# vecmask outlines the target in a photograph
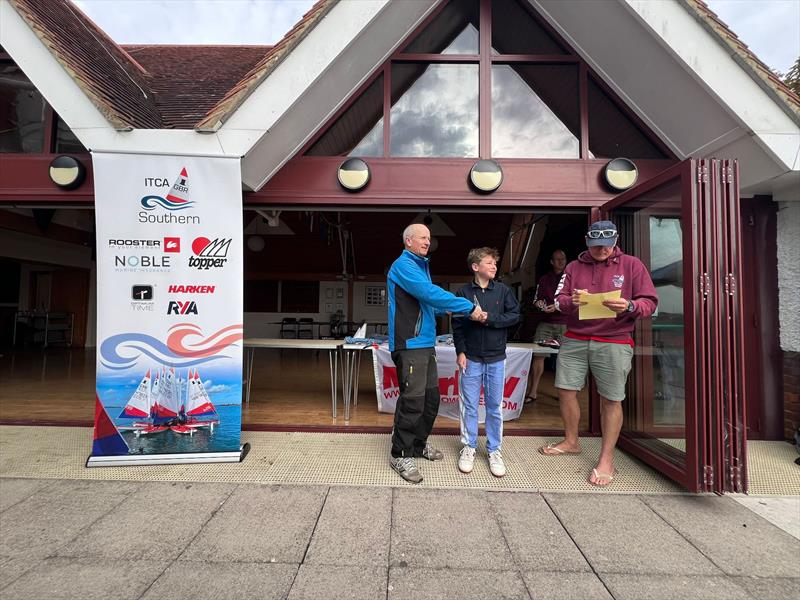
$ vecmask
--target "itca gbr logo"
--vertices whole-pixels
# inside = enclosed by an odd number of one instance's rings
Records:
[[[167,312],[168,315],[172,314],[177,315],[185,315],[192,314],[197,315],[198,313],[196,302],[192,301],[170,301],[168,305]]]

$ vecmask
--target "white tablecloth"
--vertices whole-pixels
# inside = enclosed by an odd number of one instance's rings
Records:
[[[507,348],[505,366],[505,382],[502,408],[504,421],[519,418],[523,407],[528,375],[533,351],[530,344],[516,346],[510,344]],[[439,377],[439,385],[441,401],[438,414],[452,419],[459,420],[460,379],[461,373],[456,364],[455,347],[450,345],[438,345],[436,349]],[[387,345],[385,344],[373,350],[373,360],[378,408],[379,412],[394,413],[399,391],[397,373]],[[485,410],[482,397],[479,407],[479,422],[485,422]],[[541,353],[549,354],[556,351],[542,348]]]

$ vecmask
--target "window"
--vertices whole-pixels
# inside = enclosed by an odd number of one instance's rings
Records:
[[[367,286],[365,289],[365,306],[386,306],[386,292],[384,286]]]
[[[283,281],[281,284],[281,300],[280,311],[283,313],[315,313],[319,312],[319,287],[320,285],[318,281]]]
[[[42,96],[19,68],[11,62],[0,62],[0,153],[40,153],[44,151],[45,113],[47,106]]]
[[[593,81],[591,71],[525,0],[452,0],[442,3],[429,18],[374,75],[374,79],[310,145],[305,154],[317,156],[499,158],[557,159],[630,158],[667,158],[662,146],[612,97]]]
[[[278,312],[278,281],[252,280],[245,280],[244,285],[244,312]]]

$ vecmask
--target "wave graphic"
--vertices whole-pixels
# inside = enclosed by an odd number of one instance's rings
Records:
[[[183,323],[170,328],[166,343],[149,335],[131,332],[114,335],[104,340],[100,347],[101,363],[111,370],[122,370],[133,366],[142,355],[146,356],[164,366],[177,367],[190,367],[230,357],[219,353],[243,339],[243,324],[236,324],[225,327],[204,338],[201,328],[193,324]]]
[[[151,195],[141,198],[141,206],[147,210],[153,210],[160,206],[168,210],[173,211],[182,210],[191,207],[195,202],[190,200],[180,201],[168,200],[170,199],[155,195]]]

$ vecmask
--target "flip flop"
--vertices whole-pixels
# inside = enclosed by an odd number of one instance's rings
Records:
[[[589,484],[598,487],[602,488],[607,487],[614,481],[615,475],[619,472],[615,468],[611,474],[599,472],[596,468],[593,468],[591,473],[587,480]],[[593,473],[595,480],[606,480],[606,483],[602,483],[594,482],[590,479]]]
[[[575,451],[573,450],[565,450],[558,448],[556,444],[551,443],[544,446],[538,448],[538,452],[543,455],[548,456],[573,455],[577,455],[582,453],[582,450]]]
[[[527,395],[524,400],[524,404],[527,405],[536,402],[537,398],[534,396]]]

